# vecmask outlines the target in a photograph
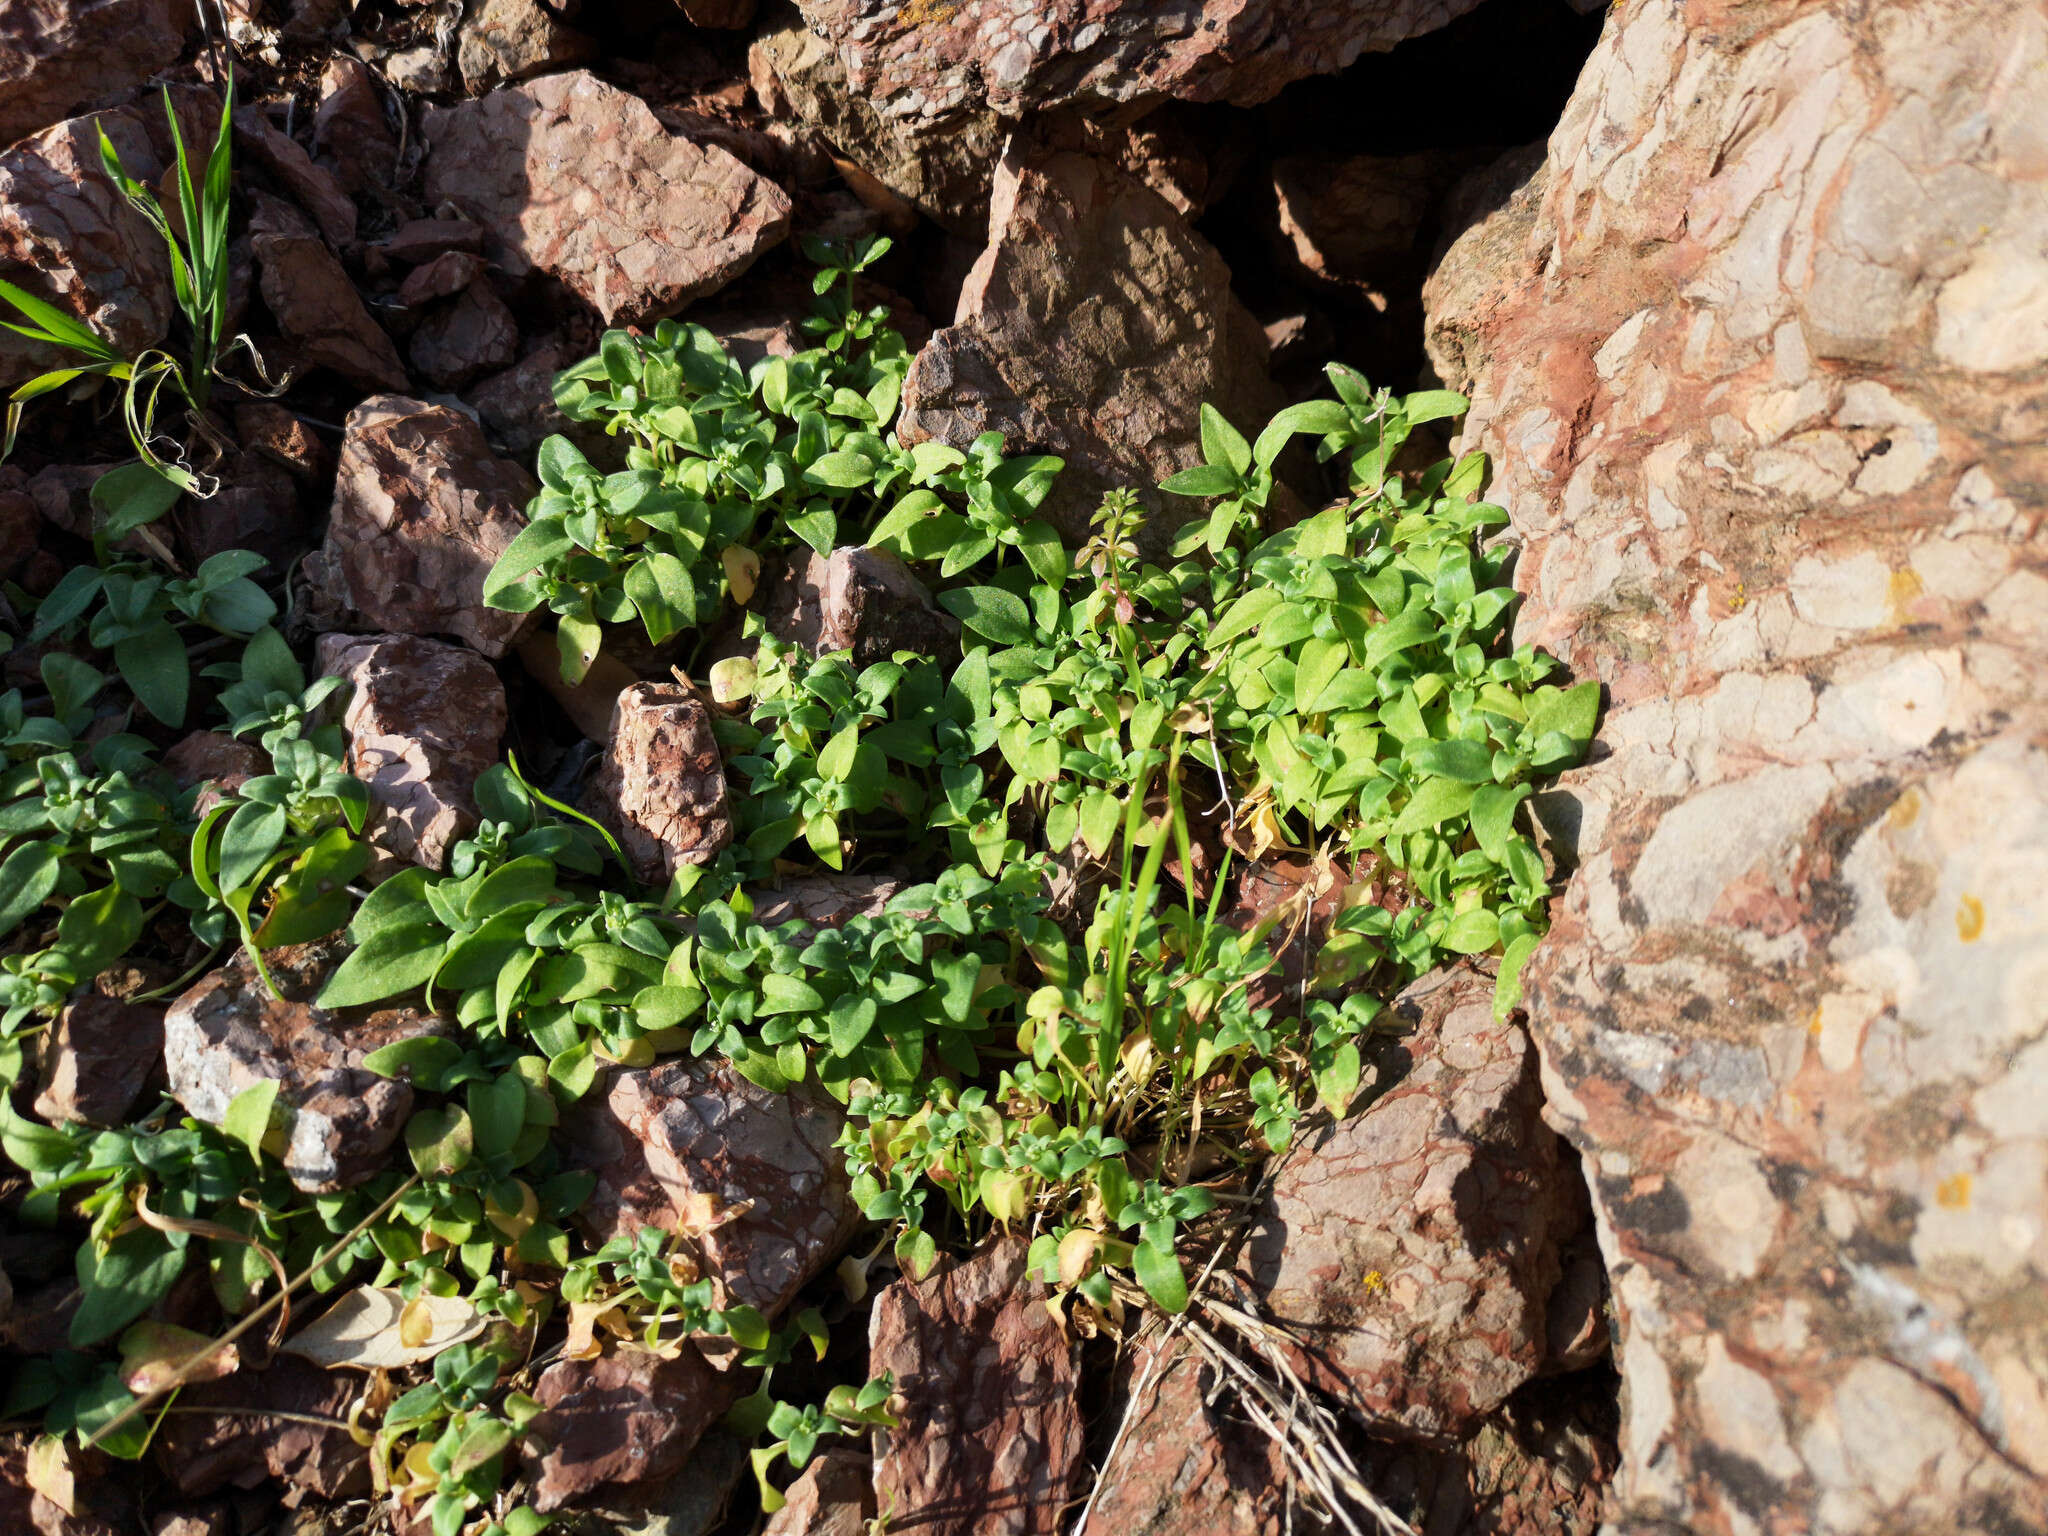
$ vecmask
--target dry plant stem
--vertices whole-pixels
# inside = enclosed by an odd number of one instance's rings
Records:
[[[138,1398],[85,1441],[84,1449],[92,1449],[114,1431],[143,1412],[156,1399],[181,1388],[196,1371],[262,1321],[275,1308],[283,1304],[290,1293],[306,1283],[312,1275],[339,1254],[380,1219],[421,1180],[416,1172],[352,1229],[312,1261],[290,1284],[181,1366],[172,1381],[148,1395]]]

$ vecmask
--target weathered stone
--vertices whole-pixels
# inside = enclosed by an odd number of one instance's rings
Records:
[[[594,39],[563,24],[554,10],[536,0],[484,0],[464,20],[456,54],[466,90],[476,96],[503,82],[522,80],[539,73],[591,58],[598,51]]]
[[[598,1242],[651,1225],[686,1236],[725,1298],[775,1315],[820,1271],[835,1260],[860,1223],[841,1155],[834,1147],[844,1116],[829,1097],[806,1085],[777,1094],[750,1083],[720,1057],[665,1061],[649,1069],[616,1070],[572,1111],[570,1123],[577,1162],[598,1174],[598,1188],[577,1214],[586,1231]]]
[[[832,1448],[818,1454],[786,1491],[784,1507],[768,1519],[762,1536],[866,1536],[877,1511],[870,1456],[862,1452]]]
[[[255,453],[286,470],[298,481],[318,480],[330,465],[332,456],[324,443],[307,422],[283,406],[265,401],[248,401],[235,406],[235,434],[245,451]]]
[[[220,801],[221,794],[237,790],[247,779],[271,771],[268,755],[253,742],[239,740],[222,732],[208,731],[190,733],[162,754],[161,766],[180,787],[205,786],[193,810],[198,817]]]
[[[661,886],[683,865],[707,863],[732,840],[733,824],[721,759],[706,704],[696,690],[672,683],[640,683],[622,690],[615,704],[607,752],[584,797],[584,808],[606,824],[618,838],[639,882]]]
[[[844,157],[912,207],[956,233],[982,239],[987,231],[991,178],[1008,130],[995,113],[984,108],[965,110],[947,121],[943,131],[921,132],[917,123],[885,115],[865,94],[848,89],[847,70],[832,43],[794,19],[764,32],[751,43],[748,59],[751,83],[765,110],[779,117],[795,116],[822,135]]]
[[[1391,289],[1410,290],[1421,275],[1430,253],[1422,242],[1447,188],[1479,159],[1471,150],[1435,150],[1400,157],[1304,155],[1276,159],[1271,171],[1281,234],[1294,267],[1305,276],[1353,290],[1383,306]]]
[[[888,1512],[892,1528],[925,1531],[934,1536],[1051,1536],[1065,1529],[1064,1515],[1086,1467],[1084,1429],[1078,1398],[1078,1348],[1046,1311],[1047,1287],[1027,1277],[1025,1241],[1013,1236],[992,1239],[968,1261],[945,1259],[922,1283],[898,1278],[877,1295],[871,1316],[869,1375],[892,1373],[903,1405],[898,1424],[887,1432],[875,1478],[877,1508]]]
[[[568,1530],[598,1536],[710,1536],[723,1525],[738,1485],[751,1481],[750,1454],[754,1442],[716,1425],[700,1436],[681,1470],[659,1481],[613,1487],[583,1501]]]
[[[333,170],[343,187],[356,194],[389,188],[396,172],[399,144],[385,116],[383,94],[370,70],[361,60],[340,52],[329,57],[319,79],[320,99],[313,118],[313,142],[316,153]]]
[[[684,1467],[698,1439],[725,1413],[733,1397],[728,1378],[713,1370],[695,1350],[685,1348],[670,1359],[626,1343],[592,1360],[559,1360],[542,1372],[533,1393],[543,1411],[533,1419],[525,1460],[532,1482],[534,1507],[545,1513],[608,1485],[650,1482],[676,1474]]]
[[[346,272],[306,217],[282,201],[258,194],[250,223],[251,243],[259,265],[262,297],[282,333],[299,359],[309,365],[326,367],[364,388],[404,389],[408,378],[392,342],[370,316]]]
[[[41,1083],[33,1106],[36,1114],[53,1125],[78,1120],[100,1125],[120,1125],[153,1079],[161,1080],[164,1043],[164,1009],[160,1004],[128,1003],[89,993],[66,1005],[43,1051]]]
[[[773,633],[818,655],[849,649],[857,669],[888,658],[899,649],[940,657],[958,646],[959,621],[935,607],[930,592],[903,560],[886,550],[843,545],[828,558],[806,550],[790,557],[772,584],[765,582],[757,603]]]
[[[777,888],[752,892],[755,921],[762,926],[773,927],[799,920],[813,927],[839,928],[853,916],[875,917],[881,914],[889,901],[904,888],[904,882],[889,876],[849,874],[823,874],[785,878]]]
[[[1106,104],[1166,96],[1255,106],[1298,78],[1340,71],[1365,51],[1383,51],[1469,11],[1478,0],[1205,0],[1166,7],[1146,0],[982,0],[879,8],[869,0],[798,0],[809,26],[841,52],[852,88],[890,117],[929,122],[985,105],[1008,118],[1067,103]]]
[[[486,233],[482,225],[460,218],[430,218],[409,221],[371,249],[393,260],[413,264],[428,263],[450,252],[482,253]]]
[[[1558,1138],[1542,1121],[1536,1055],[1520,1026],[1493,1019],[1491,980],[1470,971],[1440,972],[1402,991],[1393,1008],[1411,1027],[1392,1066],[1393,1085],[1358,1114],[1302,1136],[1280,1161],[1244,1252],[1243,1267],[1269,1318],[1299,1340],[1300,1371],[1308,1380],[1380,1432],[1446,1442],[1464,1433],[1538,1372],[1547,1354],[1546,1304],[1560,1272],[1555,1243],[1566,1206],[1558,1197]]]
[[[275,1478],[322,1499],[338,1499],[369,1491],[368,1451],[344,1428],[326,1428],[298,1419],[265,1418],[262,1410],[336,1420],[345,1419],[361,1388],[361,1378],[346,1372],[328,1372],[295,1357],[282,1354],[262,1370],[243,1369],[230,1376],[181,1390],[177,1402],[184,1412],[167,1417],[153,1439],[156,1464],[182,1496],[196,1498],[228,1487],[251,1489]]]
[[[1094,1506],[1079,1536],[1280,1536],[1287,1530],[1288,1468],[1278,1446],[1233,1409],[1229,1391],[1220,1391],[1214,1369],[1189,1350],[1151,1341],[1138,1345],[1119,1367],[1120,1396],[1115,1419],[1124,1438],[1100,1470]]]
[[[757,0],[680,0],[683,13],[692,24],[701,27],[732,30],[745,28],[753,21]]]
[[[787,232],[790,205],[787,196],[720,147],[702,147],[664,130],[644,103],[582,70],[499,89],[478,100],[424,113],[423,126],[430,147],[424,174],[428,199],[450,202],[490,229],[489,253],[499,269],[516,278],[535,268],[558,278],[614,324],[639,323],[668,314],[733,279]],[[531,195],[537,185],[550,189],[545,199]]]
[[[348,677],[353,689],[341,720],[349,738],[345,766],[368,785],[373,807],[368,839],[393,854],[438,870],[444,865],[448,849],[477,825],[473,789],[476,779],[497,761],[508,714],[503,687],[491,665],[468,649],[410,635],[347,636],[332,634],[320,638],[315,655],[321,674]]]
[[[62,1451],[69,1482],[64,1486],[32,1487],[28,1476],[29,1438],[10,1436],[0,1442],[0,1530],[32,1536],[127,1536],[137,1518],[135,1489],[125,1470],[101,1451],[83,1451],[73,1446]]]
[[[1521,540],[1519,639],[1548,647],[1609,692],[1601,752],[1546,800],[1577,869],[1525,980],[1552,1113],[1584,1153],[1612,1281],[1625,1405],[1614,1520],[1628,1529],[2021,1530],[2048,1527],[2048,1152],[2038,870],[2048,863],[2048,554],[2038,510],[2048,476],[2048,188],[2042,183],[2038,103],[2048,96],[2048,25],[2034,7],[1913,2],[1849,12],[1764,0],[1726,29],[1664,0],[1616,6],[1532,187],[1451,248],[1429,286],[1436,369],[1476,399],[1462,446],[1486,450]]]
[[[152,1517],[149,1529],[150,1536],[236,1536],[238,1526],[233,1507],[223,1499],[206,1504],[159,1511]]]
[[[277,127],[258,105],[239,106],[234,114],[233,139],[237,153],[247,154],[271,174],[315,221],[324,237],[337,249],[345,249],[355,242],[358,216],[355,204],[331,170],[316,163],[296,141]]]
[[[553,377],[577,360],[562,345],[551,343],[541,346],[509,368],[478,381],[464,392],[464,398],[475,407],[487,430],[506,451],[522,458],[532,455],[548,435],[567,435],[588,455],[596,451],[601,457],[606,446],[616,443],[586,424],[572,423],[556,407],[552,392]]]
[[[1163,499],[1148,488],[1199,461],[1198,410],[1206,400],[1249,429],[1265,419],[1273,402],[1266,379],[1264,336],[1233,295],[1222,259],[1157,193],[1096,160],[1071,153],[1030,159],[1013,151],[998,167],[988,245],[967,278],[954,325],[938,331],[913,361],[898,429],[905,442],[933,439],[963,447],[985,430],[1002,431],[1010,452],[1045,451],[1067,462],[1043,509],[1069,538],[1081,538],[1104,489],[1133,486],[1155,508]]]
[[[139,119],[130,112],[110,112],[60,123],[0,152],[0,277],[91,326],[124,356],[134,356],[163,339],[173,310],[170,268],[162,239],[106,178],[99,162],[98,133],[103,129],[134,176],[152,180],[161,170]],[[66,354],[31,343],[11,332],[0,332],[0,390],[9,388],[62,363]],[[0,34],[34,12],[27,6],[9,8],[0,21]]]
[[[183,552],[195,567],[214,555],[231,550],[248,550],[263,556],[269,568],[258,579],[269,580],[288,567],[311,543],[310,520],[303,514],[297,488],[290,474],[267,457],[239,452],[223,460],[215,469],[220,483],[213,496],[184,498],[174,510],[173,520]]]
[[[411,340],[410,357],[414,367],[438,388],[453,389],[484,374],[510,365],[517,355],[519,332],[513,313],[486,280],[473,282],[454,302],[441,307],[421,324]]]
[[[347,418],[326,542],[316,557],[316,581],[366,625],[405,634],[450,634],[495,659],[529,626],[532,617],[485,608],[482,601],[483,579],[524,523],[522,510],[537,488],[522,465],[493,455],[475,421],[457,409],[381,394],[359,404]]]
[[[177,59],[191,20],[189,8],[173,0],[44,0],[0,7],[0,148],[78,112],[125,101],[139,84]]]
[[[410,1036],[441,1031],[441,1021],[409,1009],[385,1010],[357,1019],[311,1005],[325,962],[312,961],[296,975],[279,950],[265,955],[284,998],[271,997],[245,956],[200,980],[172,1004],[164,1019],[164,1056],[171,1093],[193,1118],[220,1125],[236,1095],[264,1080],[278,1083],[276,1107],[289,1142],[281,1162],[295,1185],[308,1193],[330,1193],[362,1183],[382,1167],[413,1106],[409,1084],[370,1072],[361,1063],[372,1050]]]
[[[406,275],[397,292],[398,303],[409,308],[422,306],[436,299],[456,296],[469,287],[485,271],[485,263],[479,254],[461,250],[448,250],[437,254]],[[476,225],[463,225],[458,228],[477,229]]]

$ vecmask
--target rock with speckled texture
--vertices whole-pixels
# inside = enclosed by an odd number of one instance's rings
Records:
[[[1534,180],[1449,249],[1426,292],[1436,370],[1475,399],[1461,446],[1486,450],[1521,544],[1519,639],[1549,647],[1610,695],[1595,757],[1537,803],[1577,867],[1525,980],[1552,1116],[1583,1152],[1613,1286],[1624,1406],[1614,1520],[1626,1529],[1854,1531],[2048,1529],[2048,1071],[2048,933],[2038,874],[2048,863],[2048,451],[2048,167],[2040,128],[2048,95],[2048,14],[1987,0],[1914,0],[1871,8],[1630,0],[1614,9]]]

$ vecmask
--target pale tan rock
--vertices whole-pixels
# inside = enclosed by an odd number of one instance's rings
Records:
[[[591,58],[598,52],[594,39],[564,24],[551,9],[535,0],[484,0],[466,16],[457,48],[457,58],[467,92],[476,96],[503,82],[517,80]]]
[[[513,278],[536,268],[563,281],[615,325],[659,318],[724,285],[788,232],[788,196],[719,147],[698,145],[663,128],[643,102],[581,70],[502,88],[453,108],[428,110],[422,123],[430,147],[424,173],[427,199],[452,203],[491,230],[487,250],[496,266]]]
[[[2032,1303],[2048,1280],[2048,1054],[2039,1041],[2048,949],[2033,873],[2048,863],[2048,636],[2038,618],[2048,563],[2037,512],[2048,401],[2048,194],[2042,181],[2038,103],[2048,98],[2048,24],[2035,7],[1913,1],[1852,13],[1767,0],[1726,31],[1661,0],[1616,6],[1534,180],[1449,250],[1427,290],[1436,370],[1476,401],[1462,446],[1486,450],[1521,545],[1519,639],[1550,647],[1611,695],[1596,758],[1544,798],[1577,868],[1525,980],[1552,1116],[1585,1158],[1611,1277],[1624,1396],[1615,1524],[1629,1529],[2021,1530],[2048,1524],[2048,1316]]]

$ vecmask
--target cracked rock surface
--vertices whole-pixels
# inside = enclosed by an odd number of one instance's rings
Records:
[[[0,8],[0,147],[9,144],[80,110],[119,104],[138,86],[177,57],[190,24],[189,9],[177,0],[33,0]]]
[[[1552,1114],[1584,1154],[1614,1290],[1624,1402],[1615,1520],[1627,1529],[2040,1530],[2048,1520],[2048,1042],[2041,1002],[2048,954],[2038,875],[2048,859],[2048,549],[2041,518],[2048,383],[2048,173],[2040,132],[2048,85],[2048,21],[2036,6],[1916,2],[1856,12],[1769,1],[1704,27],[1697,7],[1632,0],[1614,10],[1534,180],[1448,252],[1426,292],[1437,370],[1475,398],[1462,446],[1486,450],[1523,545],[1519,631],[1609,690],[1602,754],[1538,803],[1579,866],[1526,980]]]
[[[477,815],[472,793],[477,776],[497,762],[508,715],[503,687],[491,665],[468,649],[411,635],[343,636],[321,636],[315,654],[322,675],[347,676],[352,688],[342,721],[349,738],[345,766],[368,784],[373,808],[368,838],[387,851],[434,869],[443,868],[449,848],[476,827]]]
[[[598,309],[607,324],[641,323],[665,316],[732,280],[788,231],[788,196],[721,147],[693,142],[662,127],[645,103],[582,70],[496,89],[482,98],[423,114],[429,152],[424,174],[428,201],[452,203],[489,229],[487,250],[495,266],[512,278],[536,269],[560,280]]]
[[[713,735],[709,710],[697,692],[678,683],[640,683],[622,689],[614,706],[609,745],[585,795],[585,808],[617,835],[639,881],[656,887],[666,882],[681,865],[707,863],[732,840],[733,827],[721,757]]]

